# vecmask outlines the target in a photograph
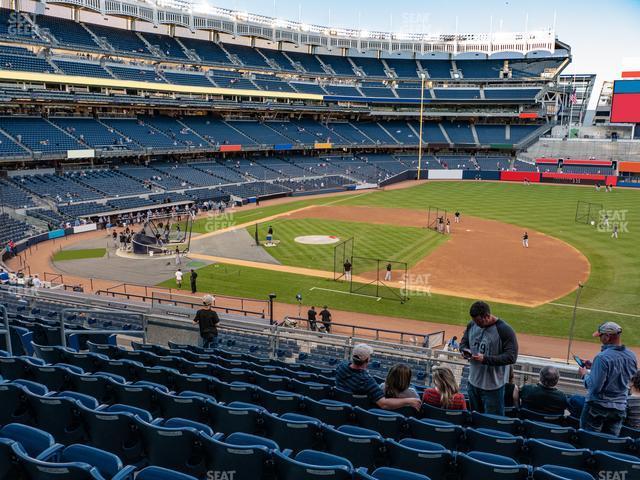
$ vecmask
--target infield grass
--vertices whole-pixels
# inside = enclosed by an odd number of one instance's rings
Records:
[[[623,325],[625,343],[640,346],[640,191],[629,189],[617,189],[609,193],[589,187],[535,184],[528,186],[519,183],[466,181],[462,182],[432,182],[406,189],[374,192],[354,197],[341,197],[340,204],[426,210],[429,205],[462,212],[462,223],[467,214],[513,224],[554,236],[571,244],[587,257],[591,265],[591,275],[582,291],[576,326],[576,338],[588,340],[598,323],[611,320]],[[366,298],[310,289],[315,286],[335,288],[336,283],[315,278],[233,266],[215,265],[201,269],[199,278],[202,288],[221,293],[263,298],[271,291],[278,293],[278,301],[296,303],[294,294],[302,292],[305,304],[327,304],[336,309],[402,317],[459,325],[467,324],[470,299],[434,295],[430,297],[416,297],[404,304],[389,300],[376,301]],[[534,308],[498,304],[493,305],[495,313],[507,320],[520,332],[564,337],[568,334],[575,292],[553,303]],[[577,200],[603,204],[612,221],[621,224],[620,238],[613,239],[610,232],[598,231],[595,227],[574,223]],[[250,210],[242,215],[261,214],[265,216],[290,210],[309,204],[327,204],[330,197]],[[397,242],[394,248],[403,248]],[[397,241],[390,236],[389,242]]]

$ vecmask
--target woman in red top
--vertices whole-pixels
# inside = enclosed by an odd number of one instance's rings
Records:
[[[464,395],[459,392],[459,388],[452,371],[447,367],[438,367],[433,370],[433,380],[434,388],[429,388],[424,391],[423,396],[423,402],[432,406],[446,409],[461,410],[467,410],[466,401]]]

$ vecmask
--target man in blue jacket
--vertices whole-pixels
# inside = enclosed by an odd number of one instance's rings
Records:
[[[583,379],[587,392],[585,404],[580,419],[580,427],[585,430],[618,435],[625,417],[630,380],[637,370],[637,360],[635,354],[621,343],[622,328],[616,322],[607,322],[600,325],[593,335],[599,337],[602,345],[601,351],[594,359],[590,371],[585,367],[580,367],[579,372]]]

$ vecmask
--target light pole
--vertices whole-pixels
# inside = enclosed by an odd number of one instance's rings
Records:
[[[424,72],[420,72],[421,82],[420,108],[419,129],[419,134],[418,157],[418,163],[417,180],[421,180],[421,173],[422,151],[423,125],[424,94],[425,84],[425,79],[426,77]]]

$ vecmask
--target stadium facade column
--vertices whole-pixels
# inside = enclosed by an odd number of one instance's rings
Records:
[[[424,96],[425,82],[426,75],[422,71],[420,75],[421,79],[421,90],[420,103],[419,134],[418,157],[418,163],[417,180],[421,180],[421,173],[422,151],[423,127]]]

